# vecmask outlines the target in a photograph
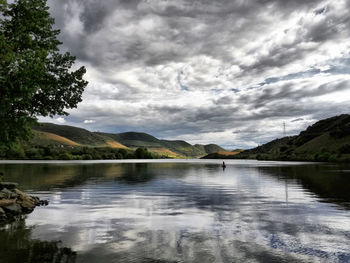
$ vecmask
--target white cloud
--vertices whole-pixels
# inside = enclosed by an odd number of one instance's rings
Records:
[[[55,123],[56,122],[60,124],[63,124],[67,121],[62,117],[59,117],[55,119]]]
[[[71,125],[90,124],[95,129],[112,132],[132,130],[149,132],[156,136],[171,139],[185,139],[193,143],[215,143],[240,147],[251,147],[281,135],[281,123],[303,118],[307,121],[293,123],[292,133],[296,133],[318,119],[347,112],[350,99],[349,87],[350,61],[349,57],[350,37],[347,1],[280,1],[274,0],[262,1],[256,0],[244,2],[220,0],[212,2],[181,0],[174,7],[167,1],[105,1],[101,2],[65,0],[63,5],[51,2],[53,14],[62,32],[64,47],[78,57],[78,62],[87,66],[89,84],[77,109],[71,110],[67,120]],[[260,133],[232,134],[234,129],[244,130],[252,129]]]
[[[94,120],[84,120],[84,124],[91,124],[97,122]]]

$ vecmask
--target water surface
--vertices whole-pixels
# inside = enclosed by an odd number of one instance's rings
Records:
[[[217,160],[164,160],[166,161],[90,162],[26,162],[0,163],[0,171],[4,171],[7,180],[19,182],[22,189],[50,201],[50,206],[39,207],[24,220],[19,221],[0,230],[0,262],[211,262],[350,262],[350,168],[328,164],[307,164],[286,162],[226,161],[227,167],[224,171]]]

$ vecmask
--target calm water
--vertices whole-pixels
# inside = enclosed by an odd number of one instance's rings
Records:
[[[6,180],[19,182],[22,189],[51,201],[48,207],[39,207],[25,219],[0,229],[0,262],[172,262],[350,262],[350,168],[327,164],[310,164],[227,160],[227,168],[223,170],[217,161],[183,161],[129,162],[125,163],[109,162],[6,163],[0,163],[0,170],[6,174]]]

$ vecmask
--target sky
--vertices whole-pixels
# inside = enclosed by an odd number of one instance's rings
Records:
[[[216,143],[228,149],[250,148],[283,136],[283,122],[286,128],[286,135],[295,135],[318,120],[349,112],[350,93],[350,1],[344,0],[321,1],[317,0],[181,0],[174,1],[160,0],[49,0],[50,11],[55,20],[55,27],[60,28],[61,52],[68,51],[77,57],[76,67],[83,65],[88,69],[84,79],[90,81],[83,94],[83,100],[76,109],[69,110],[70,116],[56,116],[52,119],[43,117],[38,120],[82,127],[92,131],[117,132],[133,131],[146,132],[163,139],[181,139],[193,144]]]

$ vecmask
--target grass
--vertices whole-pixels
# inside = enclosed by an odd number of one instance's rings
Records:
[[[241,151],[218,151],[217,153],[220,155],[228,156],[235,155],[239,154]]]
[[[120,149],[131,149],[127,147],[126,146],[119,143],[120,142],[112,141],[106,141],[107,145],[113,148]]]
[[[303,152],[313,152],[318,151],[322,148],[325,148],[330,151],[336,150],[346,143],[350,143],[350,136],[346,136],[342,138],[336,138],[336,139],[332,137],[327,133],[310,140],[301,146],[296,149],[296,153]]]
[[[70,146],[79,146],[81,145],[71,140],[64,137],[60,136],[56,134],[45,132],[34,131],[34,138],[30,141],[32,141],[32,143],[43,145],[56,144],[58,143],[59,144]]]
[[[181,155],[168,149],[163,147],[164,148],[148,148],[148,150],[152,153],[162,156],[167,156],[171,158],[183,158],[185,157]]]
[[[126,149],[143,147],[148,149],[159,155],[164,155],[173,158],[196,157],[200,157],[213,152],[224,151],[224,149],[215,144],[201,145],[192,145],[184,141],[178,140],[170,141],[172,140],[160,140],[153,136],[146,133],[136,132],[128,132],[115,134],[98,132],[91,132],[81,128],[64,125],[58,125],[50,123],[42,123],[32,128],[38,132],[49,133],[59,136],[54,140],[52,135],[52,141],[62,142],[62,144],[74,146],[75,145],[91,147],[109,147],[119,149]],[[50,140],[42,136],[42,143],[39,139],[34,142],[40,145],[50,142]]]
[[[33,129],[38,131],[52,133],[68,139],[77,143],[81,145],[90,146],[97,146],[106,145],[106,141],[103,137],[84,129],[71,126],[63,125],[57,125],[49,123],[41,123],[37,126],[33,127]]]

